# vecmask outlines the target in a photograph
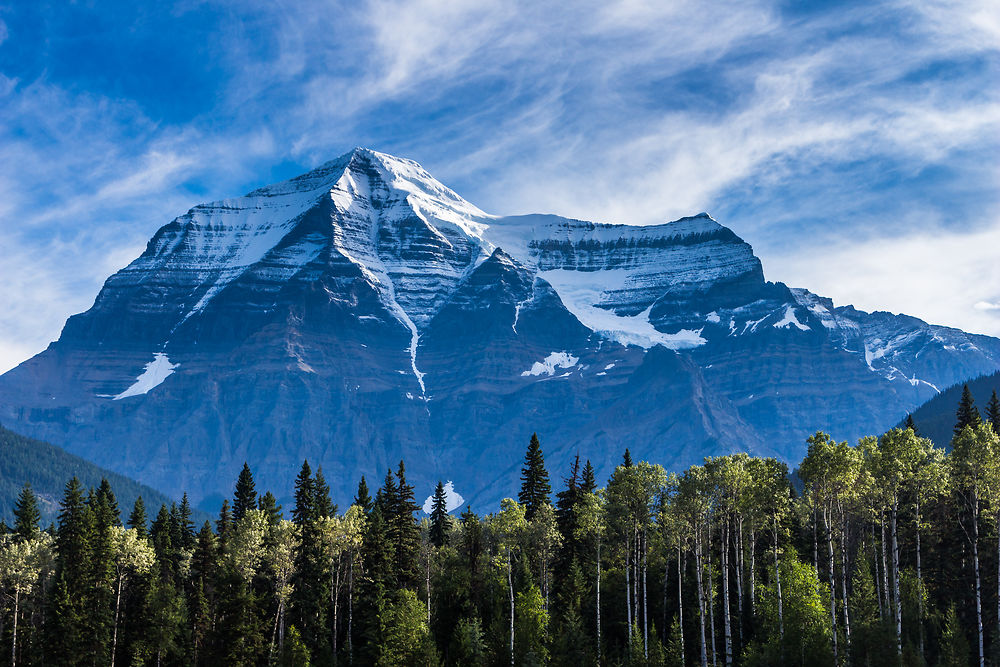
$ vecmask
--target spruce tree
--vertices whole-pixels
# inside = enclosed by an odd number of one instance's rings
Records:
[[[117,502],[107,479],[103,479],[99,487],[88,501],[91,524],[89,563],[86,593],[88,637],[89,641],[88,654],[95,657],[98,663],[108,662],[110,658],[112,635],[115,623],[113,594],[115,574],[113,563],[114,553],[114,537],[113,528],[118,525],[120,517]]]
[[[56,584],[51,604],[52,613],[47,625],[48,635],[47,644],[56,656],[74,656],[79,657],[87,655],[88,637],[86,600],[87,596],[87,577],[89,568],[90,526],[89,510],[84,501],[82,487],[75,475],[66,485],[59,515],[55,543],[57,562]]]
[[[631,456],[630,451],[627,447],[624,452],[623,461],[623,466],[627,468],[632,467],[633,465],[632,457]]]
[[[533,433],[525,457],[525,465],[521,471],[521,489],[518,495],[518,502],[526,507],[526,518],[530,521],[541,506],[550,503],[549,497],[551,492],[548,474],[544,466],[544,458],[537,435]]]
[[[147,516],[144,502],[141,495],[137,497],[127,523],[128,527],[135,529],[138,535],[142,538],[148,537]]]
[[[257,497],[253,475],[248,465],[245,461],[237,480],[235,490],[233,508],[233,521],[240,521],[247,511],[256,508],[257,502]]]
[[[330,595],[329,559],[324,546],[324,539],[319,523],[321,516],[317,505],[316,482],[308,462],[304,461],[295,483],[295,506],[292,513],[294,522],[299,526],[300,536],[293,551],[294,573],[292,577],[291,620],[300,631],[305,644],[317,663],[329,656],[329,633],[327,627],[327,605]]]
[[[991,397],[986,409],[986,415],[995,433],[1000,434],[1000,401],[997,396],[996,390],[992,390]]]
[[[401,459],[394,482],[386,491],[385,499],[388,509],[386,517],[393,551],[393,563],[397,589],[415,586],[418,580],[419,567],[418,560],[420,545],[419,527],[414,514],[420,507],[415,503],[413,486],[408,484],[406,479],[404,463]]]
[[[325,479],[321,465],[317,470],[314,480],[314,504],[317,515],[322,518],[335,516],[338,508],[332,502],[330,495],[330,488]]]
[[[192,520],[192,510],[189,502],[188,495],[184,492],[181,503],[178,508],[177,517],[179,525],[181,541],[181,546],[185,549],[189,550],[193,549],[195,542],[194,524]]]
[[[915,433],[913,434],[919,435],[913,418],[912,413],[908,413],[906,419],[904,423],[904,429],[910,429]]]
[[[14,510],[15,521],[14,526],[14,531],[21,539],[28,540],[37,535],[39,531],[38,524],[40,517],[36,497],[31,488],[30,483],[25,483],[17,499]]]
[[[232,517],[228,500],[224,498],[220,510],[219,517],[216,522],[216,533],[218,537],[220,549],[225,552],[232,529]]]
[[[446,495],[443,483],[439,480],[436,487],[432,503],[430,537],[432,543],[439,548],[443,546],[447,540],[447,532],[449,519],[446,504]]]
[[[981,423],[981,418],[979,413],[967,384],[965,383],[956,416],[956,424],[954,428],[954,434],[957,435],[967,426],[974,426]]]
[[[258,509],[264,512],[271,526],[277,525],[282,520],[282,506],[276,502],[277,500],[270,490],[259,497],[258,505]]]
[[[366,515],[370,513],[373,507],[373,503],[364,474],[362,475],[353,504],[362,508]]]
[[[592,493],[596,490],[597,486],[596,478],[594,469],[589,459],[588,459],[585,464],[583,472],[581,476],[581,482],[580,487],[582,492],[587,493]]]

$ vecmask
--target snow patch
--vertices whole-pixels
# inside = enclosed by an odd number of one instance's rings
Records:
[[[810,330],[810,327],[799,322],[795,314],[795,307],[790,305],[786,307],[783,319],[773,324],[774,328],[786,328],[793,325],[799,329],[805,331]]]
[[[165,353],[154,353],[154,360],[146,364],[143,372],[130,387],[116,396],[111,400],[119,400],[133,396],[145,394],[163,382],[168,376],[172,374],[179,364],[172,364]]]
[[[521,377],[546,375],[553,376],[558,368],[571,368],[579,362],[579,358],[571,355],[567,352],[552,352],[541,362],[535,362],[530,369],[521,373]]]
[[[448,481],[444,485],[446,511],[451,512],[464,504],[465,500],[461,495],[455,492],[452,481]],[[422,507],[424,513],[431,514],[433,507],[434,494],[430,494],[425,501]]]
[[[721,318],[715,310],[707,314],[707,321],[711,323],[721,323]]]
[[[674,350],[697,347],[708,342],[700,335],[703,329],[695,330],[682,329],[675,333],[669,334],[658,331],[649,320],[652,305],[634,316],[619,316],[612,311],[595,305],[602,301],[606,293],[623,289],[629,278],[625,270],[608,270],[589,272],[555,269],[538,274],[552,285],[569,311],[586,327],[603,336],[625,345],[634,345],[647,349],[659,344]]]

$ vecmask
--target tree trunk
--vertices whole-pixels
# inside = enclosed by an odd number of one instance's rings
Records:
[[[431,590],[430,579],[431,559],[429,554],[426,561],[426,611],[428,628],[430,628],[431,620]]]
[[[348,592],[349,612],[347,637],[349,665],[353,663],[353,641],[352,637],[353,623],[353,575],[354,555],[352,551],[350,558],[349,569]],[[282,619],[282,637],[284,626],[284,613]]]
[[[824,507],[822,514],[827,544],[828,558],[828,569],[830,588],[831,620],[832,638],[832,644],[835,664],[839,664],[836,611],[836,592],[835,563],[832,533],[832,528],[830,525],[828,508]]]
[[[916,560],[916,569],[918,585],[918,605],[919,651],[922,659],[925,655],[925,637],[923,621],[924,617],[924,606],[922,576],[920,522],[921,510],[919,489],[916,496],[915,520]],[[998,568],[1000,568],[1000,562],[998,562]],[[997,603],[1000,604],[1000,598]]]
[[[730,591],[729,580],[729,569],[728,556],[730,536],[730,523],[728,518],[722,521],[721,567],[722,577],[722,595],[721,599],[722,605],[724,637],[725,663],[728,667],[732,666],[732,637],[729,595]]]
[[[14,599],[14,607],[12,635],[12,667],[16,667],[17,663],[17,636],[19,609],[19,589],[16,584],[14,587],[15,594]]]
[[[755,578],[756,580],[755,569],[756,531],[753,524],[751,524],[750,535],[750,563],[748,571],[749,579],[750,608],[749,610],[751,619],[755,611],[756,602],[755,593]]]
[[[782,640],[784,635],[783,616],[783,601],[781,585],[778,548],[779,534],[776,516],[773,520],[773,549],[775,577],[779,626],[779,635]]]
[[[596,620],[597,626],[596,630],[597,646],[597,657],[598,665],[600,664],[601,650],[601,606],[600,602],[601,580],[601,542],[598,538],[597,547],[597,564],[596,607]]]
[[[632,633],[632,623],[633,625],[632,614],[631,587],[630,575],[631,563],[631,545],[628,538],[626,547],[625,576],[626,600],[627,613],[628,635],[628,640],[631,641]]]
[[[877,598],[878,599],[879,615],[880,620],[883,620],[885,614],[883,600],[881,572],[879,567],[878,548],[878,541],[876,538],[874,519],[871,525],[872,550],[874,567],[874,574]]]
[[[885,605],[887,613],[891,613],[890,588],[889,589],[888,570],[889,568],[887,559],[886,548],[885,514],[883,510],[880,514],[881,520],[881,547],[882,569],[882,587],[885,600]]]
[[[332,632],[332,654],[336,662],[337,650],[338,646],[337,642],[338,632],[338,611],[339,593],[341,569],[341,558],[338,556],[334,577],[333,586],[331,590],[331,599],[333,615]]]
[[[514,596],[512,580],[512,567],[510,551],[508,549],[507,558],[507,573],[509,592],[510,620],[510,655],[511,667],[514,667],[515,662],[514,647]]]
[[[701,536],[696,534],[695,543],[695,561],[696,581],[698,589],[699,614],[700,632],[700,655],[701,667],[707,667],[706,629],[705,625],[706,603],[703,582],[702,543]]]
[[[734,635],[734,642],[738,650],[741,643],[743,632],[744,610],[744,554],[743,531],[743,523],[742,518],[737,515],[736,526],[736,541],[735,545],[736,551],[736,576],[738,611],[738,621],[737,625],[738,633],[738,639]]]
[[[717,666],[717,655],[716,632],[714,609],[714,579],[712,569],[712,549],[711,530],[710,526],[707,535],[707,553],[708,575],[707,587],[709,608],[710,635],[711,643],[710,643],[713,667]]]
[[[980,565],[978,549],[978,538],[979,534],[978,523],[979,505],[978,492],[973,492],[973,536],[972,545],[975,576],[976,602],[977,630],[979,666],[984,667],[984,647],[981,592],[981,584]]]
[[[644,658],[648,660],[648,616],[647,593],[647,555],[646,534],[643,530],[642,539],[642,592],[643,636]]]
[[[686,665],[684,636],[683,613],[682,580],[683,564],[683,557],[680,542],[678,542],[677,550],[678,552],[678,564],[677,568],[678,582],[677,590],[678,604],[678,619],[680,639],[681,659],[681,664]]]
[[[123,585],[123,576],[118,576],[118,584],[116,594],[116,600],[114,621],[112,650],[110,664],[111,667],[115,665],[117,642],[117,638],[120,610],[120,603]],[[16,634],[16,615],[15,617],[15,636]]]
[[[890,515],[891,521],[892,558],[893,576],[893,595],[895,608],[894,613],[897,650],[897,656],[901,657],[902,653],[901,646],[901,603],[900,584],[899,561],[899,551],[897,535],[897,525],[898,503],[893,505]]]
[[[845,655],[850,656],[851,646],[851,631],[848,598],[848,592],[847,585],[849,568],[848,570],[849,533],[846,513],[841,508],[840,512],[841,516],[840,542],[841,546],[841,565],[842,569],[841,578],[841,587],[843,607],[843,617],[845,632]]]

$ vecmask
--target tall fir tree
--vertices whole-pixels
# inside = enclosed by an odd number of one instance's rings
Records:
[[[232,528],[233,520],[228,499],[223,499],[220,510],[219,516],[216,522],[216,533],[218,537],[220,550],[226,551],[229,539],[232,532]]]
[[[524,459],[525,464],[521,471],[521,488],[517,499],[526,509],[526,518],[530,521],[542,506],[550,503],[551,486],[549,481],[549,477],[544,465],[544,458],[537,435],[533,432]]]
[[[148,519],[143,498],[140,494],[136,500],[127,522],[127,526],[136,530],[137,534],[142,538],[148,537]]]
[[[253,475],[247,463],[245,461],[243,467],[239,475],[236,484],[234,496],[233,509],[233,520],[238,522],[244,517],[247,511],[257,508],[257,495]]]
[[[430,537],[431,541],[435,546],[440,548],[446,543],[448,530],[449,518],[446,505],[447,499],[443,483],[439,480],[435,489],[432,503]]]
[[[406,480],[404,463],[401,459],[394,481],[388,474],[386,492],[384,498],[388,510],[386,515],[393,555],[393,570],[395,577],[396,588],[409,588],[416,586],[419,576],[419,559],[420,539],[419,527],[414,514],[419,508],[414,499],[414,488]]]
[[[120,516],[116,499],[107,478],[103,480],[88,502],[91,521],[90,554],[86,596],[88,612],[86,616],[88,643],[87,653],[99,663],[106,663],[110,660],[112,636],[115,621],[113,592],[115,575],[113,564],[115,541],[113,529],[119,524]]]
[[[1000,400],[997,395],[996,390],[992,390],[991,397],[986,409],[986,415],[995,433],[1000,434]]]
[[[912,413],[908,413],[903,427],[905,429],[911,429],[914,433],[914,434],[918,435],[917,428],[913,419]]]
[[[626,448],[624,453],[622,466],[629,468],[633,466],[633,463],[629,448]]]
[[[370,513],[373,507],[373,501],[370,495],[369,489],[364,475],[362,475],[353,504],[362,508],[366,515]]]
[[[581,477],[581,491],[585,493],[593,493],[597,488],[596,478],[594,469],[589,459],[588,459],[585,464]]]
[[[37,499],[31,488],[30,483],[25,483],[15,503],[14,514],[15,519],[14,532],[22,539],[26,540],[35,537],[39,531],[38,525],[40,518],[40,514],[37,503]]]
[[[282,520],[282,506],[278,504],[276,498],[271,491],[268,491],[259,497],[258,504],[258,509],[264,512],[267,519],[271,526],[275,526]]]
[[[327,609],[330,592],[329,558],[325,548],[325,540],[320,525],[321,509],[317,507],[317,486],[308,461],[304,461],[295,483],[295,505],[292,513],[294,522],[299,526],[300,536],[293,551],[294,571],[292,578],[291,614],[292,622],[301,632],[302,639],[316,662],[330,659],[330,650]]]
[[[957,435],[967,426],[975,426],[981,423],[981,417],[979,413],[967,384],[964,384],[962,394],[956,414],[956,423],[954,429],[954,434]]]
[[[321,466],[317,470],[314,479],[314,506],[318,517],[323,518],[336,515],[337,509],[336,505],[331,501],[330,489],[329,485],[326,481]]]
[[[189,550],[194,549],[195,539],[194,524],[192,518],[192,511],[187,493],[185,492],[182,497],[181,503],[178,507],[177,517],[180,531],[181,545],[184,549]]]
[[[82,487],[75,475],[66,485],[59,515],[55,543],[57,560],[56,584],[53,590],[50,607],[52,612],[46,627],[48,637],[46,641],[51,655],[71,662],[86,655],[89,635],[86,622],[87,578],[89,568],[90,522],[89,510],[84,500]]]

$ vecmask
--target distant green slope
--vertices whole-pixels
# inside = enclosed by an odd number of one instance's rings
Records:
[[[930,438],[939,447],[949,447],[953,433],[958,405],[962,394],[962,383],[948,388],[919,407],[912,415],[919,435]],[[981,416],[985,413],[985,409],[994,390],[1000,395],[1000,371],[991,375],[981,376],[967,382]]]
[[[30,482],[39,502],[43,527],[55,520],[66,482],[74,475],[78,477],[85,488],[96,487],[104,477],[110,482],[125,521],[137,497],[142,495],[150,520],[154,517],[161,504],[170,504],[173,500],[162,493],[124,476],[101,468],[48,443],[20,435],[0,426],[0,518],[11,524],[15,502],[25,482]],[[207,517],[200,512],[196,518],[202,521]]]

